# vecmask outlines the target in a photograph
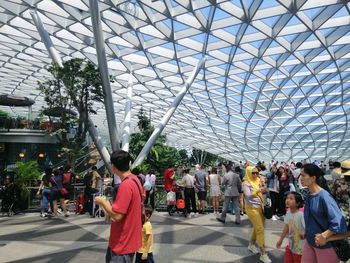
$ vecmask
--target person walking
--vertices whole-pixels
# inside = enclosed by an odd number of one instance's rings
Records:
[[[265,239],[264,232],[265,218],[263,214],[263,208],[264,204],[263,199],[263,195],[267,190],[264,184],[261,182],[258,169],[255,167],[248,166],[246,169],[246,175],[242,184],[244,196],[245,204],[245,210],[248,217],[253,227],[250,237],[249,245],[248,250],[255,254],[258,254],[260,249],[260,260],[264,263],[270,263],[272,262],[266,252],[265,247]],[[257,244],[258,248],[254,245]]]
[[[122,150],[118,150],[112,153],[111,158],[112,171],[119,176],[122,182],[119,186],[116,198],[112,205],[102,196],[95,197],[96,204],[100,205],[112,220],[108,248],[106,254],[106,263],[117,263],[121,262],[126,263],[132,263],[135,254],[142,245],[142,220],[141,222],[142,209],[141,190],[142,186],[137,177],[130,172],[131,157],[130,157],[129,153]]]
[[[53,204],[51,200],[50,180],[52,176],[52,172],[53,170],[51,166],[50,166],[45,169],[45,172],[43,176],[42,175],[41,183],[37,192],[37,196],[41,196],[41,211],[40,216],[43,217],[47,217],[48,215],[48,205],[50,202],[50,206],[51,210],[50,213],[52,213],[53,209]]]
[[[305,225],[303,212],[299,209],[303,207],[303,201],[302,197],[299,193],[295,192],[288,192],[286,199],[286,207],[289,209],[284,220],[285,225],[282,233],[276,245],[276,247],[280,249],[284,238],[288,235],[288,244],[285,249],[284,263],[301,263],[301,260],[304,243],[305,233]]]
[[[232,165],[227,163],[226,167],[226,171],[227,171],[223,178],[222,182],[222,186],[226,187],[225,188],[224,193],[224,198],[225,196],[222,212],[220,216],[220,217],[215,218],[220,222],[225,223],[226,217],[227,212],[230,201],[232,201],[233,205],[233,208],[235,212],[235,222],[236,224],[240,224],[240,195],[242,184],[239,174],[233,172],[232,169]]]
[[[143,224],[142,229],[142,246],[138,251],[136,254],[136,258],[135,263],[153,263],[155,262],[153,256],[153,232],[152,225],[150,221],[150,220],[153,210],[149,205],[146,205],[143,212],[142,221]]]
[[[331,194],[325,190],[319,185],[323,181],[319,181],[323,176],[323,172],[316,164],[305,164],[301,171],[301,181],[304,186],[308,187],[310,193],[307,197],[305,203],[304,210],[305,226],[306,240],[302,257],[302,262],[313,263],[339,263],[339,259],[334,249],[331,244],[320,245],[326,240],[327,240],[335,234],[344,234],[347,230],[345,220],[337,204]]]

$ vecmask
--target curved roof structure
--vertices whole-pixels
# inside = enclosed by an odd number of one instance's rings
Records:
[[[170,141],[178,144],[194,146],[233,160],[266,160],[333,159],[349,157],[349,142],[348,113],[350,109],[349,81],[350,77],[350,13],[348,1],[332,0],[319,1],[270,0],[229,1],[221,0],[128,0],[101,0],[99,4],[101,13],[109,71],[118,79],[112,86],[116,117],[119,124],[123,121],[126,90],[129,72],[134,75],[133,116],[143,107],[150,115],[154,125],[159,121],[203,54],[207,55],[208,59],[164,131]],[[24,95],[36,101],[32,108],[34,112],[40,110],[43,100],[36,88],[38,80],[44,80],[51,77],[44,67],[52,62],[30,15],[30,9],[36,9],[63,61],[73,57],[87,58],[97,64],[88,0],[0,0],[0,94]],[[92,116],[101,131],[107,133],[105,109],[100,104],[97,116]],[[16,114],[28,109],[12,108]],[[133,117],[134,126],[138,119]]]

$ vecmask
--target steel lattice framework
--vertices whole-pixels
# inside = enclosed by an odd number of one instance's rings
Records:
[[[145,0],[131,1],[105,0],[99,2],[102,18],[109,72],[117,77],[117,82],[112,85],[114,106],[118,124],[122,126],[128,76],[131,71],[134,77],[133,112],[133,126],[137,121],[136,115],[141,107],[151,114],[152,123],[156,124],[162,117],[179,89],[204,53],[209,57],[206,63],[164,131],[170,142],[202,149],[232,160],[248,159],[252,160],[325,159],[349,158],[350,135],[348,125],[348,115],[350,108],[350,13],[348,1],[332,0],[256,0],[233,1],[195,0]],[[0,94],[25,95],[34,100],[33,112],[39,112],[44,102],[37,89],[37,81],[44,81],[51,76],[44,68],[52,62],[32,20],[30,9],[36,9],[63,61],[74,57],[86,58],[97,64],[88,0],[0,0]],[[100,104],[97,116],[92,116],[100,131],[107,133],[104,106]],[[15,114],[26,114],[27,108],[12,108]]]

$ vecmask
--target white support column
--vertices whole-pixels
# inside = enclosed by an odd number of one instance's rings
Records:
[[[105,49],[103,33],[102,34],[101,15],[99,9],[98,0],[89,0],[91,17],[92,24],[95,42],[95,46],[98,60],[98,64],[101,76],[102,84],[104,92],[105,97],[104,98],[107,120],[112,149],[114,151],[120,148],[118,137],[118,131],[116,123],[114,107],[113,102],[113,97],[109,80],[109,76],[106,56]]]
[[[125,108],[124,126],[122,138],[122,150],[129,152],[130,130],[131,115],[132,101],[133,81],[133,77],[132,73],[130,73],[128,82],[127,93]]]
[[[62,61],[57,52],[51,40],[49,35],[45,29],[42,22],[35,11],[31,10],[30,12],[34,22],[40,35],[42,40],[50,55],[53,61],[57,63],[60,67],[63,67]],[[88,123],[88,127],[89,133],[96,146],[98,151],[108,170],[110,174],[113,174],[110,164],[109,165],[110,159],[110,155],[107,149],[103,144],[96,128],[89,116]]]
[[[63,67],[62,61],[58,53],[53,44],[49,35],[45,29],[42,22],[40,18],[35,10],[31,10],[30,13],[37,29],[45,46],[49,53],[53,61],[57,63],[60,67]]]
[[[88,130],[91,137],[102,159],[106,167],[110,174],[110,175],[114,175],[113,174],[110,163],[110,155],[106,147],[104,146],[100,136],[93,122],[89,116],[88,123]]]
[[[132,166],[132,168],[136,167],[136,166],[140,165],[147,156],[152,147],[160,135],[178,106],[187,92],[189,88],[192,84],[195,78],[204,65],[207,58],[206,56],[203,56],[201,60],[199,61],[197,65],[193,70],[191,74],[187,80],[184,86],[181,90],[176,96],[170,107],[167,111],[158,125],[137,157],[135,161]]]

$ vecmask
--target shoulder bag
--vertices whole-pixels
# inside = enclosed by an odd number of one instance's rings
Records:
[[[264,204],[264,205],[265,206],[261,205],[262,206],[264,217],[267,219],[271,219],[273,215],[273,212],[271,206],[271,200],[269,194],[269,192],[267,192],[266,197],[266,202],[264,203],[261,197],[258,195],[257,195],[261,201],[261,204],[265,203]]]

